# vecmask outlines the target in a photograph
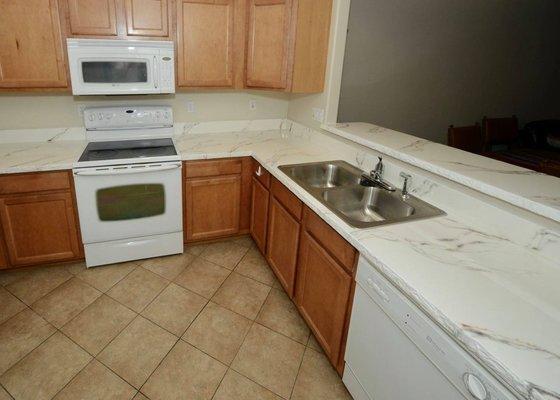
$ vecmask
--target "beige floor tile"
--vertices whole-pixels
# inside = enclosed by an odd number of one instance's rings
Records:
[[[62,265],[65,269],[73,275],[77,275],[87,269],[86,265],[84,261],[78,261],[80,262],[76,262]]]
[[[26,308],[25,304],[23,303],[10,293],[2,287],[0,287],[0,324],[7,320],[19,312]]]
[[[304,346],[286,337],[260,325],[254,324],[248,334],[242,346],[232,364],[232,368],[242,374],[284,398],[288,399],[296,379],[297,372],[304,352]]]
[[[143,316],[149,319],[177,336],[181,336],[204,307],[208,300],[173,283],[171,283],[142,313]]]
[[[176,283],[206,298],[211,298],[230,273],[230,271],[198,257],[175,279],[175,283]]]
[[[0,325],[0,375],[30,352],[56,331],[54,327],[30,309],[26,309]]]
[[[133,270],[139,266],[135,263],[131,262],[125,262],[127,263],[122,263],[89,268],[79,274],[78,277],[87,283],[101,291],[105,292],[111,288]]]
[[[20,279],[29,274],[32,269],[28,268],[17,268],[19,269],[4,270],[0,270],[0,286],[5,286],[10,284]]]
[[[133,320],[136,314],[131,310],[105,295],[102,295],[82,312],[62,328],[62,331],[91,354],[96,355],[114,338]]]
[[[296,307],[284,292],[276,289],[272,289],[267,298],[256,320],[259,323],[277,332],[285,335],[305,345],[307,344],[310,332],[305,322],[300,315]]]
[[[250,319],[254,319],[257,315],[271,288],[265,285],[246,277],[233,272],[226,280],[211,300]]]
[[[185,333],[183,339],[211,356],[228,365],[232,362],[243,341],[244,338],[251,325],[251,321],[241,316],[214,303],[210,302]]]
[[[77,278],[72,278],[59,286],[48,294],[31,305],[32,309],[56,327],[60,329],[63,325],[69,321],[101,295],[100,292]]]
[[[313,334],[312,332],[309,337],[309,339],[307,343],[307,347],[309,347],[319,352],[323,352],[323,351],[320,345],[317,341],[317,340]]]
[[[151,400],[180,400],[184,399],[195,400],[210,400],[226,372],[227,367],[183,341],[179,341],[167,356],[142,388],[142,392],[146,394]]]
[[[245,276],[249,277],[267,285],[270,286],[274,285],[275,277],[266,260],[256,248],[251,248],[236,267],[235,272]]]
[[[97,358],[129,383],[138,389],[141,387],[175,343],[178,339],[168,332],[143,317],[139,316],[128,326],[101,352]]]
[[[201,257],[216,264],[228,269],[233,270],[238,263],[247,252],[248,248],[233,241],[230,240],[208,244],[203,251],[200,256]]]
[[[257,384],[236,372],[230,369],[226,374],[215,395],[212,400],[232,400],[236,399],[251,400],[282,400],[282,398],[263,387]]]
[[[25,303],[29,305],[45,295],[57,287],[64,282],[70,279],[72,276],[65,268],[59,266],[55,267],[44,267],[31,270],[20,279],[6,286],[7,289]]]
[[[72,379],[82,368],[90,362],[91,356],[59,332],[52,336],[0,377],[0,382],[15,398],[23,400],[37,400],[50,399]]]
[[[245,235],[232,239],[232,241],[237,244],[238,244],[247,248],[249,248],[253,247],[255,243],[254,242],[250,235]]]
[[[204,250],[207,245],[205,244],[186,244],[184,247],[184,251],[195,256],[199,256]]]
[[[56,395],[55,400],[129,400],[134,396],[137,391],[122,379],[96,360],[92,360],[65,388]]]
[[[195,257],[192,254],[186,253],[181,254],[155,258],[145,260],[141,262],[141,266],[148,270],[161,276],[169,280],[175,279]]]
[[[13,400],[13,399],[0,385],[0,400]]]
[[[143,393],[138,392],[133,399],[134,400],[150,400],[147,397],[142,394]]]
[[[352,400],[340,378],[327,359],[325,355],[308,348],[305,352],[303,360],[296,382],[292,396],[292,400],[313,400],[317,399],[332,400]]]
[[[164,288],[170,282],[159,276],[142,268],[137,268],[107,292],[108,295],[128,307],[137,312],[141,312]]]

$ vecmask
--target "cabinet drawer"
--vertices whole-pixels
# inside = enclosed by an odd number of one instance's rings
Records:
[[[57,171],[55,172],[27,173],[4,175],[0,176],[0,195],[10,194],[27,193],[54,190],[66,190],[71,188],[70,177],[68,171]]]
[[[334,258],[350,273],[354,271],[356,260],[357,251],[341,236],[315,213],[305,206],[303,220],[303,225],[306,231],[310,233],[325,249],[330,255]]]
[[[270,174],[260,163],[253,159],[252,173],[255,178],[266,188],[268,189],[270,188],[270,184],[271,176]]]
[[[225,159],[227,160],[197,161],[192,161],[186,162],[185,175],[186,178],[204,177],[234,174],[241,174],[242,168],[242,163],[241,159]]]
[[[273,195],[286,209],[288,211],[299,221],[301,220],[303,208],[303,203],[288,189],[279,181],[276,178],[272,177],[271,192]]]

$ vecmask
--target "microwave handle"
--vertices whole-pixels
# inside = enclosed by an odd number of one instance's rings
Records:
[[[159,84],[158,67],[157,69],[158,61],[155,55],[153,58],[153,73],[154,85],[155,89],[158,89]]]
[[[132,174],[145,173],[170,170],[180,168],[182,164],[172,164],[170,165],[164,165],[151,167],[131,168],[99,170],[94,169],[90,170],[74,171],[74,175],[79,176],[102,176],[117,175]]]

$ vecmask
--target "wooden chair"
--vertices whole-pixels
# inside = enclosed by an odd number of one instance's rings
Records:
[[[481,127],[478,123],[472,126],[456,127],[450,125],[448,129],[448,145],[462,150],[478,154],[482,152],[483,148],[483,141],[482,136]]]
[[[493,151],[492,147],[496,145],[504,145],[509,149],[513,143],[517,140],[519,136],[518,121],[516,116],[504,118],[489,118],[485,116],[482,121],[483,143],[483,147],[485,151]]]

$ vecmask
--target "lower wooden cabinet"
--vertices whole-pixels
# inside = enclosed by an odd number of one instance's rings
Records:
[[[282,205],[274,196],[270,201],[268,227],[268,232],[266,258],[274,272],[290,298],[294,296],[297,260],[300,231],[300,224]]]
[[[185,186],[185,195],[186,241],[192,241],[237,234],[239,231],[240,203],[241,191],[241,175],[233,175],[221,177],[188,179]]]
[[[0,237],[0,269],[5,269],[9,267],[8,257],[6,251],[6,250],[4,247],[3,241],[1,235]]]
[[[249,232],[251,182],[250,178],[251,158],[232,158],[228,159],[193,161],[186,162],[184,172],[184,229],[186,242],[201,241]]]
[[[253,178],[252,189],[251,214],[251,224],[250,229],[252,238],[263,255],[266,251],[269,202],[269,197],[270,197],[268,189],[261,184],[256,178]]]
[[[58,193],[33,194],[5,197],[0,198],[0,217],[2,229],[10,264],[16,266],[30,265],[75,259],[81,256],[80,243],[78,233],[72,194],[68,192],[56,192]]]
[[[299,255],[297,280],[296,301],[298,308],[331,362],[334,366],[338,367],[347,328],[346,324],[353,287],[353,277],[308,233],[304,231],[301,239]]]

